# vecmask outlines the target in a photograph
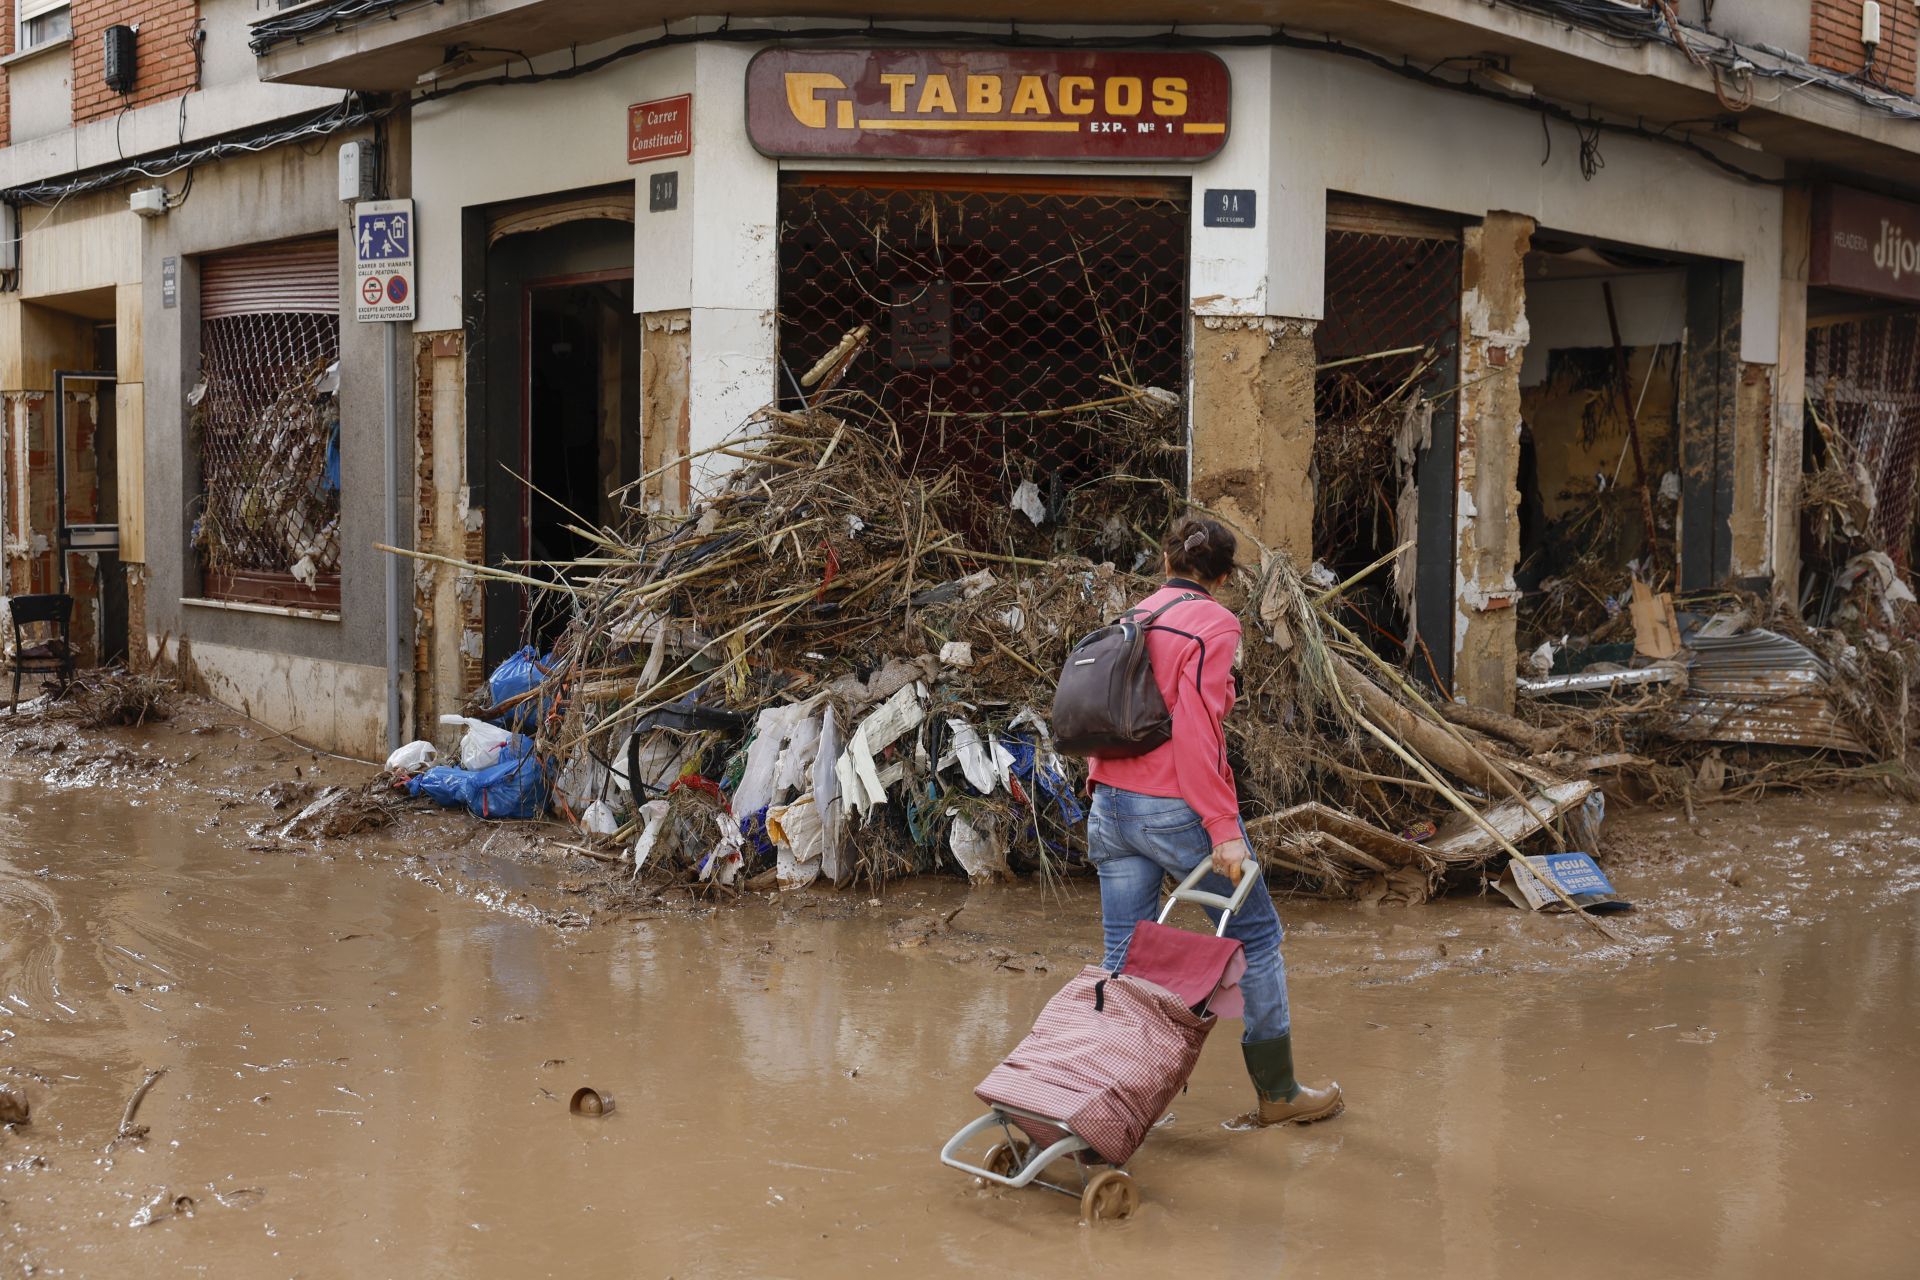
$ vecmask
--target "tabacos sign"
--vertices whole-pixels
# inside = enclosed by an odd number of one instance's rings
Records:
[[[1824,187],[1816,190],[1808,282],[1894,299],[1920,302],[1920,206],[1844,187]]]
[[[746,72],[749,137],[760,152],[775,157],[951,158],[1198,161],[1216,154],[1226,142],[1231,83],[1225,65],[1212,54],[1188,52],[956,49],[777,49],[762,51]]]

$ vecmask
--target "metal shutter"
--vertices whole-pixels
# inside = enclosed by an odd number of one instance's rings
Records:
[[[201,315],[203,320],[230,316],[271,313],[313,313],[337,315],[340,310],[340,248],[336,238],[281,242],[203,258],[201,270]]]

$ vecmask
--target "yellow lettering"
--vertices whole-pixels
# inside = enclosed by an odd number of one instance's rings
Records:
[[[825,128],[827,119],[826,102],[818,96],[821,91],[830,89],[843,90],[847,87],[838,77],[828,73],[788,72],[784,77],[788,106],[795,119],[804,126],[810,128]]]
[[[851,130],[854,126],[854,105],[850,99],[842,99],[837,102],[836,124],[839,128]]]
[[[893,113],[902,114],[907,111],[907,92],[916,77],[908,73],[883,73],[879,78],[889,91],[889,108]]]
[[[998,76],[983,76],[971,75],[966,78],[968,112],[983,115],[999,114],[1003,104],[1002,82]]]
[[[1142,106],[1142,81],[1136,77],[1113,77],[1106,82],[1104,99],[1107,114],[1117,116],[1130,116],[1139,114]]]
[[[1093,109],[1091,94],[1094,83],[1091,77],[1081,76],[1065,76],[1059,80],[1059,107],[1062,114],[1083,115],[1090,114]]]
[[[916,111],[920,114],[927,114],[936,111],[955,113],[958,109],[949,78],[944,75],[930,75],[925,81]]]
[[[1174,77],[1155,78],[1152,84],[1154,114],[1164,116],[1179,116],[1186,112],[1188,104],[1186,79]]]
[[[1047,114],[1052,109],[1046,94],[1043,78],[1025,74],[1018,82],[1010,110],[1010,114]]]

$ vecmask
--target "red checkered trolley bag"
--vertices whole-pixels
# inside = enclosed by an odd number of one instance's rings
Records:
[[[1131,1175],[1123,1169],[1188,1080],[1217,1018],[1207,1001],[1245,969],[1238,942],[1223,937],[1231,914],[1260,881],[1259,868],[1250,859],[1231,899],[1193,888],[1211,867],[1204,860],[1169,898],[1157,923],[1141,923],[1120,973],[1089,965],[1046,1003],[1032,1030],[974,1091],[991,1110],[953,1136],[941,1153],[942,1162],[991,1183],[1017,1188],[1036,1184],[1080,1199],[1087,1220],[1128,1217],[1139,1200]],[[1165,927],[1164,921],[1182,900],[1219,908],[1219,926],[1213,937]],[[989,1132],[1001,1138],[977,1165],[963,1158],[960,1152]],[[1071,1163],[1079,1186],[1062,1185],[1043,1176],[1055,1162]]]

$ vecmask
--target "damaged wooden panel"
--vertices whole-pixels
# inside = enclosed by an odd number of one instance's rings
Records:
[[[1513,798],[1480,812],[1479,821],[1461,812],[1443,822],[1434,838],[1423,846],[1430,856],[1446,864],[1475,865],[1500,855],[1507,845],[1514,845],[1549,826],[1597,791],[1596,784],[1586,780],[1571,780],[1540,788],[1524,799]]]

